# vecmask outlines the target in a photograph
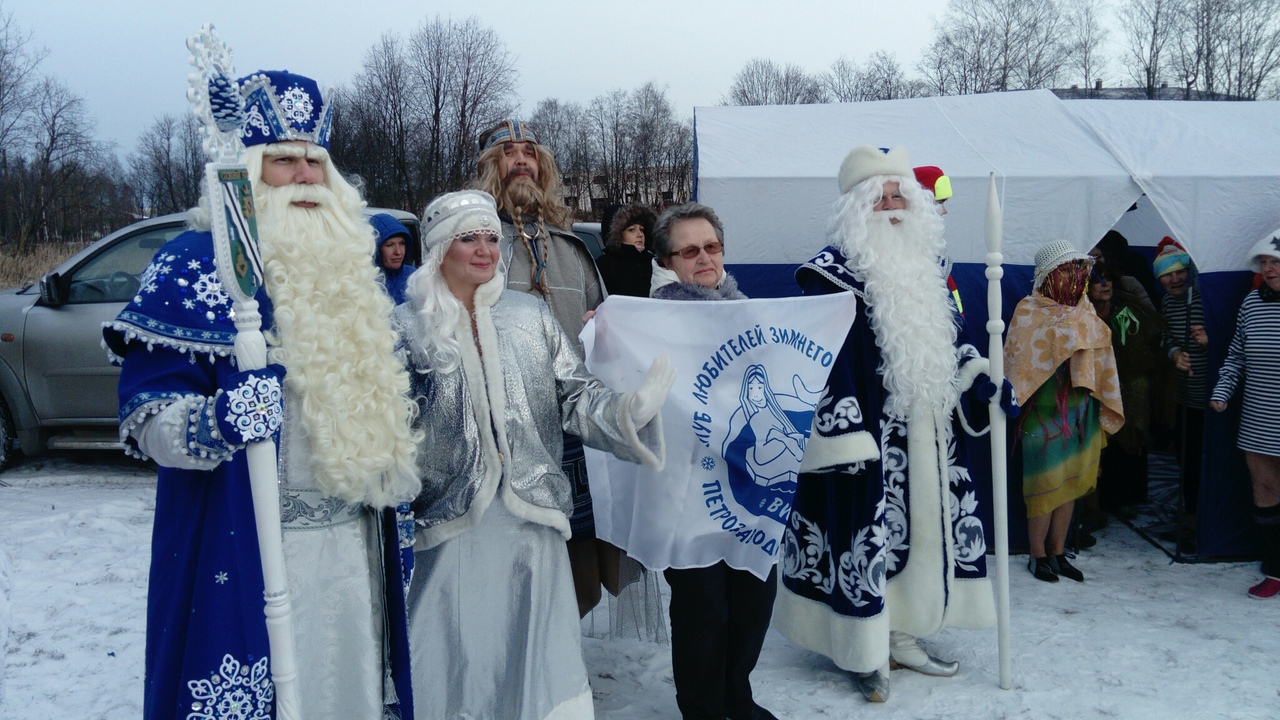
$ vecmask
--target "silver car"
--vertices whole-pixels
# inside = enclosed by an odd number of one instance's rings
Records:
[[[172,214],[135,223],[104,238],[61,264],[37,283],[21,289],[0,290],[0,470],[12,459],[15,442],[27,456],[51,449],[106,449],[119,447],[117,427],[118,401],[116,387],[120,369],[111,365],[101,344],[103,322],[112,320],[137,293],[142,272],[158,249],[185,230],[183,214]],[[421,255],[416,217],[404,211],[369,208],[367,214],[387,212],[403,222],[415,236],[405,261],[417,264]]]

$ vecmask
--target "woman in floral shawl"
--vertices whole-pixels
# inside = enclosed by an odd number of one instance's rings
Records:
[[[1114,435],[1124,422],[1118,377],[1109,328],[1096,314],[1085,293],[1092,261],[1063,240],[1046,245],[1037,252],[1033,293],[1017,305],[1004,348],[1007,376],[1018,398],[1024,398],[1020,427],[1031,561],[1028,567],[1038,580],[1057,582],[1060,575],[1083,582],[1083,575],[1063,554],[1075,500],[1096,487],[1100,453],[1106,443],[1103,431]]]

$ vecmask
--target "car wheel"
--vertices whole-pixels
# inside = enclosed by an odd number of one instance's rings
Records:
[[[0,400],[0,470],[4,469],[13,459],[16,453],[16,436],[15,427],[7,405],[2,397]]]

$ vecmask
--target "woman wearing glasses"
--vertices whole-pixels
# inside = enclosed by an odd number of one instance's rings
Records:
[[[664,576],[671,587],[670,609],[673,670],[678,706],[684,719],[725,718],[732,720],[767,720],[775,716],[754,703],[749,677],[757,661],[771,617],[776,588],[776,568],[763,582],[749,571],[732,568],[723,561],[705,568],[666,568]],[[705,205],[690,203],[667,209],[654,225],[655,287],[650,297],[667,300],[708,301],[747,299],[723,268],[723,227],[715,212]]]
[[[670,208],[662,214],[654,228],[654,250],[657,262],[650,297],[657,299],[680,300],[734,300],[747,298],[737,288],[736,280],[725,272],[723,265],[723,227],[715,213],[710,207],[697,203],[689,203]]]

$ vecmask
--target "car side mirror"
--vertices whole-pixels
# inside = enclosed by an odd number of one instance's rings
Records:
[[[65,296],[62,289],[62,276],[58,273],[51,273],[41,278],[39,285],[40,295],[40,300],[43,305],[54,307],[59,307],[65,304]]]

